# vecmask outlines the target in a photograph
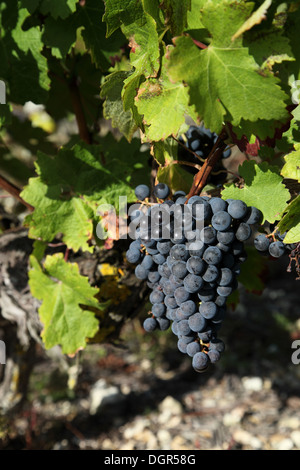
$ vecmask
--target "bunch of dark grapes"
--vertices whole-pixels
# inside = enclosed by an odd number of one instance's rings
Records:
[[[244,243],[252,234],[251,224],[261,223],[262,213],[254,207],[249,207],[240,200],[223,200],[217,197],[194,196],[187,200],[185,192],[178,191],[171,197],[168,185],[160,183],[154,187],[153,195],[157,202],[153,204],[149,203],[150,191],[147,186],[141,185],[136,188],[135,193],[141,204],[131,215],[131,232],[136,238],[130,245],[126,254],[128,262],[136,264],[135,274],[138,279],[145,280],[151,290],[150,297],[152,308],[149,316],[143,323],[145,331],[151,332],[157,329],[166,330],[171,327],[173,332],[178,338],[178,349],[192,358],[193,368],[198,372],[204,371],[210,364],[218,361],[224,349],[224,343],[218,336],[218,332],[226,315],[226,299],[238,286],[236,277],[240,272],[240,265],[246,258]]]
[[[269,235],[265,234],[258,234],[254,240],[254,245],[257,250],[263,255],[269,255],[274,258],[278,258],[286,254],[293,252],[297,247],[297,243],[291,244],[285,244],[283,241],[285,237],[286,233],[282,234],[278,231],[273,232],[275,233]]]
[[[190,126],[184,137],[180,137],[180,141],[186,148],[180,145],[179,148],[179,160],[196,164],[201,166],[210,153],[218,138],[217,134],[210,131],[203,126]],[[222,184],[226,179],[226,171],[222,163],[222,160],[220,160],[209,177],[210,178],[206,181],[215,185]],[[199,170],[190,166],[181,165],[185,170],[191,173],[196,174]],[[222,155],[222,159],[226,159],[230,157],[231,153],[231,148],[226,148]],[[194,154],[190,152],[191,150]]]

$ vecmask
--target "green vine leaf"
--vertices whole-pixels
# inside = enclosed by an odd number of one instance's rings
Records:
[[[1,78],[5,80],[9,83],[8,92],[8,100],[14,103],[23,104],[28,101],[32,101],[36,103],[44,103],[47,98],[49,89],[50,81],[48,74],[47,59],[41,54],[44,46],[42,39],[42,33],[39,27],[33,27],[28,30],[23,30],[22,27],[24,21],[28,15],[28,9],[19,7],[17,0],[12,0],[4,5],[0,13],[1,46],[0,48]]]
[[[299,183],[300,181],[300,144],[298,144],[298,148],[294,151],[284,157],[285,163],[281,171],[281,175],[285,178],[293,179],[298,181]]]
[[[107,119],[111,119],[112,125],[114,128],[118,128],[120,131],[127,139],[130,142],[134,133],[137,129],[137,126],[131,110],[125,111],[122,98],[122,93],[124,82],[124,80],[130,76],[130,72],[122,71],[117,71],[107,76],[103,84],[102,84],[100,96],[105,99],[103,106],[103,116]]]
[[[53,240],[58,234],[62,233],[62,237],[67,246],[75,251],[80,249],[92,252],[93,248],[90,242],[93,236],[94,227],[100,221],[97,209],[102,204],[111,204],[117,212],[119,208],[119,196],[126,196],[128,202],[135,202],[134,185],[145,181],[147,174],[146,168],[148,152],[141,153],[138,142],[126,145],[124,141],[117,142],[110,135],[102,141],[102,145],[93,145],[79,144],[69,149],[61,149],[54,158],[39,152],[36,164],[36,168],[38,176],[30,179],[28,184],[21,193],[21,197],[35,208],[34,212],[26,217],[25,223],[29,228],[29,237],[49,241]]]
[[[266,162],[257,165],[252,159],[251,161],[245,161],[239,168],[239,174],[244,180],[243,188],[240,189],[233,184],[229,185],[225,185],[225,189],[221,193],[223,199],[239,199],[243,201],[249,206],[256,206],[263,214],[263,222],[266,220],[271,223],[279,220],[286,207],[287,202],[290,198],[290,194],[283,184],[283,179],[278,173],[278,168],[270,165]]]
[[[44,327],[42,333],[42,338],[45,344],[46,349],[50,349],[56,345],[61,345],[63,353],[68,354],[74,354],[80,349],[86,347],[86,338],[92,338],[98,331],[99,323],[93,312],[87,310],[87,306],[98,310],[102,307],[94,297],[99,293],[98,289],[90,286],[87,278],[80,275],[78,265],[69,263],[64,260],[62,254],[59,253],[51,256],[47,256],[42,268],[34,256],[30,257],[31,267],[29,271],[29,283],[32,294],[38,299],[43,302],[39,309],[39,314]]]
[[[162,72],[159,79],[149,79],[141,84],[135,101],[139,114],[143,116],[143,122],[145,126],[145,133],[147,138],[151,141],[158,141],[166,138],[171,135],[177,135],[179,129],[185,121],[186,116],[191,116],[197,121],[197,116],[194,111],[193,107],[189,106],[189,97],[187,88],[181,82],[172,83],[165,72],[165,66],[166,59],[164,58],[162,62]]]
[[[296,243],[300,242],[300,195],[289,204],[284,212],[286,213],[278,225],[279,232],[283,234],[287,231],[287,233],[284,239],[284,243],[288,244],[292,243]]]

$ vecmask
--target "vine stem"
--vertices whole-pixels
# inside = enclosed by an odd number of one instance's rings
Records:
[[[79,131],[80,138],[88,144],[92,144],[92,138],[87,126],[84,110],[78,85],[76,75],[68,83],[72,104],[77,123]]]
[[[201,168],[201,170],[196,174],[194,179],[193,184],[189,193],[187,196],[187,202],[193,195],[199,195],[206,183],[208,177],[216,164],[221,157],[223,152],[226,147],[224,140],[228,137],[227,130],[223,129],[216,142],[205,162]]]
[[[32,206],[25,201],[24,201],[20,195],[21,191],[17,186],[10,182],[4,177],[0,175],[0,187],[1,187],[25,206],[31,211],[35,210],[34,209],[33,206]]]

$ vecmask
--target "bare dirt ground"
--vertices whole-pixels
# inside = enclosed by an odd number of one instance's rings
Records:
[[[230,311],[219,335],[225,342],[227,348],[220,362],[203,374],[197,374],[191,367],[191,360],[176,350],[176,339],[171,332],[144,333],[141,326],[144,316],[128,322],[121,333],[122,342],[117,345],[91,345],[76,359],[63,359],[56,349],[47,354],[38,345],[38,359],[31,377],[27,403],[21,411],[9,417],[2,417],[0,425],[0,449],[39,449],[172,450],[300,450],[300,366],[292,362],[292,342],[300,336],[299,312],[300,298],[300,281],[295,281],[295,274],[286,272],[287,259],[269,263],[269,272],[265,290],[260,297],[240,290],[241,300],[235,311]]]

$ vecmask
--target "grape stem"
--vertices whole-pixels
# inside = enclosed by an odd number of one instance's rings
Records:
[[[217,163],[221,157],[224,150],[227,146],[224,141],[228,137],[227,130],[223,129],[205,162],[201,168],[201,170],[195,175],[194,179],[193,184],[189,193],[187,196],[187,202],[193,195],[199,195],[206,183],[208,177]]]
[[[0,176],[0,187],[6,191],[12,196],[25,206],[31,211],[35,210],[34,209],[33,206],[32,206],[22,199],[20,195],[21,191],[19,188],[12,183],[7,180],[6,178],[1,175]]]

